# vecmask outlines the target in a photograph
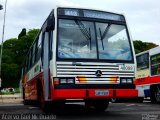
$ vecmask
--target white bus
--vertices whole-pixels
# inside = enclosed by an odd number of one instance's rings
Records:
[[[156,103],[159,102],[160,102],[160,48],[158,45],[158,47],[151,49],[147,51],[145,51],[136,55],[137,61],[137,66],[136,79],[134,83],[136,84],[136,88],[138,89],[138,95],[139,99],[143,100],[144,97],[150,97],[152,102]]]
[[[138,93],[132,80],[135,78],[135,58],[133,44],[130,36],[124,15],[100,10],[96,10],[85,8],[56,7],[50,14],[44,23],[41,29],[28,53],[23,66],[23,76],[22,81],[24,102],[35,101],[39,102],[43,109],[49,104],[54,103],[65,102],[69,100],[75,100],[79,99],[84,101],[87,106],[94,106],[98,110],[105,110],[109,103],[110,98],[132,98],[137,97]]]

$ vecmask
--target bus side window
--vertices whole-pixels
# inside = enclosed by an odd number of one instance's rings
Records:
[[[28,72],[27,71],[27,60],[26,58],[24,65],[24,73]]]
[[[36,43],[34,43],[32,50],[32,67],[34,65],[35,61],[35,55]]]
[[[44,37],[45,33],[42,33],[42,37],[41,48],[41,54],[40,55],[42,63],[42,68],[43,66],[43,55],[44,57],[43,52],[44,41]]]
[[[160,75],[160,54],[155,54],[157,55],[154,55],[150,57],[151,63],[151,73],[152,77],[154,75]]]
[[[53,37],[53,31],[50,31],[49,34],[49,59],[51,60],[53,56],[52,53],[53,55],[52,49]]]
[[[28,71],[30,69],[31,65],[31,60],[32,56],[31,55],[31,50],[29,53],[28,66]]]
[[[26,73],[28,70],[28,56],[27,54],[26,61]]]
[[[148,69],[149,67],[149,53],[145,53],[145,54],[140,55],[136,57],[137,63],[137,68],[138,72],[140,70]]]
[[[30,53],[30,57],[31,55],[30,60],[30,69],[32,67],[32,63],[33,55],[33,48],[32,46]]]
[[[39,60],[41,56],[42,42],[42,32],[41,32],[38,39],[37,40],[36,54],[35,58],[36,56],[35,60],[36,59],[37,62]]]

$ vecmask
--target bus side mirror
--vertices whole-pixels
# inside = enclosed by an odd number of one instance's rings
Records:
[[[48,20],[47,18],[47,23],[46,32],[48,32],[54,30],[55,26],[55,20],[54,16],[49,16]]]

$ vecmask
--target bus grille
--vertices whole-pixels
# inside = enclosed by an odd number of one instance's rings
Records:
[[[76,78],[75,81],[77,84],[103,84],[110,83],[115,84],[120,82],[120,77],[134,78],[134,71],[125,71],[119,70],[119,65],[118,65],[114,63],[101,63],[81,62],[76,63],[72,62],[57,62],[57,77],[74,77]],[[102,72],[101,76],[97,76],[96,72],[98,71],[100,71]]]

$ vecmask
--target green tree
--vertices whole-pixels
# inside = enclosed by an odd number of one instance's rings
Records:
[[[3,45],[3,49],[2,66],[2,87],[18,87],[20,78],[21,70],[21,66],[26,55],[27,54],[30,47],[36,36],[39,31],[39,29],[30,29],[25,35],[24,33],[24,29],[19,35],[17,40],[17,38],[13,38],[5,41]]]
[[[18,40],[19,39],[24,36],[26,35],[26,28],[23,28],[21,32],[18,36]]]
[[[135,51],[136,54],[150,49],[158,46],[159,45],[154,44],[156,43],[147,42],[143,42],[140,40],[135,40],[134,42],[133,40]]]
[[[25,57],[28,52],[28,51],[32,44],[39,31],[39,29],[31,29],[33,30],[29,30],[29,31],[26,35],[21,37],[16,44],[15,49],[15,57],[17,58],[16,63],[16,64],[21,65]]]
[[[12,64],[2,63],[2,81],[3,79],[2,83],[2,87],[18,87],[19,80],[18,82],[18,76],[20,75],[19,72],[19,66],[17,64],[13,64],[12,62]]]

